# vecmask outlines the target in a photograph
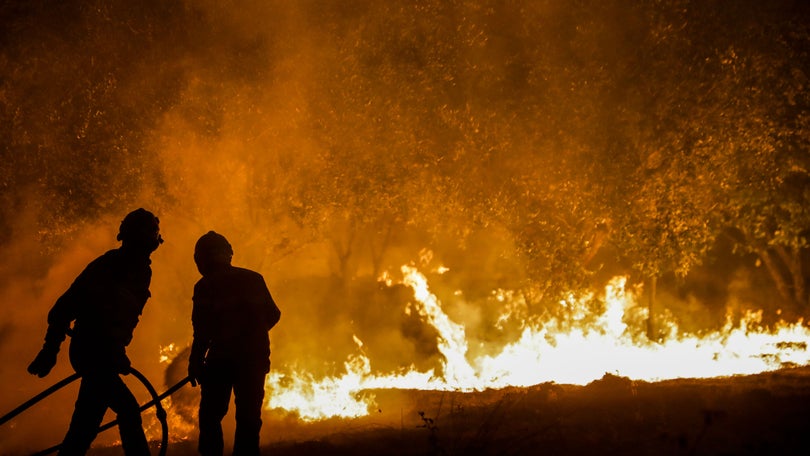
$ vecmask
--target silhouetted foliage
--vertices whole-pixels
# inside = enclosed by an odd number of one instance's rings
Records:
[[[397,248],[432,248],[441,257],[476,248],[471,243],[482,231],[525,271],[513,280],[536,298],[552,301],[572,289],[587,286],[604,260],[594,261],[597,252],[609,250],[643,277],[688,273],[724,233],[733,233],[741,248],[759,254],[786,300],[807,303],[806,262],[808,147],[808,6],[802,1],[696,1],[468,2],[458,1],[380,2],[356,0],[349,2],[262,2],[240,5],[176,2],[11,2],[2,6],[1,105],[3,162],[0,166],[1,236],[8,241],[13,214],[34,203],[41,233],[57,238],[80,221],[137,199],[147,187],[166,205],[180,208],[193,218],[221,198],[234,198],[247,207],[232,224],[258,258],[284,256],[307,244],[322,242],[333,246],[333,274],[346,282],[361,274],[375,275],[398,262]],[[167,147],[198,148],[199,159],[234,177],[235,187],[189,202],[189,185],[161,152]]]

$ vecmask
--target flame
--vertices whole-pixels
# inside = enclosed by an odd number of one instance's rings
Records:
[[[161,403],[166,413],[167,424],[170,431],[168,437],[169,443],[176,443],[186,441],[196,436],[197,422],[190,422],[176,412],[171,396],[162,399]],[[160,441],[163,436],[162,426],[153,409],[142,415],[145,434],[149,441]],[[114,443],[114,445],[120,445],[120,440]]]
[[[675,322],[668,322],[669,333],[664,342],[652,342],[638,336],[627,322],[628,313],[647,311],[636,304],[636,298],[626,287],[626,277],[616,277],[605,287],[603,312],[595,316],[586,304],[594,295],[572,296],[559,304],[567,313],[567,318],[524,319],[519,339],[500,348],[496,355],[482,355],[471,359],[465,326],[451,320],[443,310],[440,301],[429,289],[426,277],[414,267],[406,265],[401,267],[402,283],[413,290],[414,302],[405,310],[415,312],[438,332],[437,346],[443,358],[442,372],[421,372],[411,369],[399,373],[377,374],[372,372],[370,359],[363,353],[363,343],[355,336],[358,352],[345,362],[346,374],[317,380],[302,372],[280,373],[272,371],[267,380],[268,409],[281,409],[296,413],[304,422],[336,417],[357,417],[366,415],[375,407],[374,396],[369,391],[376,389],[404,389],[474,391],[512,386],[529,386],[547,382],[584,385],[609,373],[637,380],[654,381],[678,378],[703,378],[758,373],[792,365],[810,365],[810,331],[801,320],[792,324],[783,323],[771,331],[760,326],[762,313],[749,313],[735,326],[730,316],[722,330],[703,335],[680,334]],[[505,290],[497,290],[494,295],[506,310],[495,324],[502,324],[516,315],[516,295]],[[396,282],[386,273],[379,279],[390,286]]]
[[[174,343],[170,343],[168,346],[159,346],[159,361],[161,364],[166,363],[170,363],[177,355],[179,351],[178,346]]]

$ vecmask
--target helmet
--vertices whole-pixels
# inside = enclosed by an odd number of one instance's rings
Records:
[[[164,241],[159,234],[159,219],[152,213],[142,208],[139,208],[127,214],[120,224],[117,240],[133,244],[154,245],[155,248]]]
[[[233,255],[233,250],[230,244],[224,236],[214,231],[210,231],[199,238],[195,246],[194,257],[195,262],[198,266],[203,265],[221,264],[222,263],[229,264]]]

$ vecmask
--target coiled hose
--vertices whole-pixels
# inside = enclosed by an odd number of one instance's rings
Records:
[[[165,456],[167,450],[169,433],[167,419],[167,414],[165,410],[162,406],[161,401],[175,392],[191,380],[188,376],[171,387],[163,393],[159,395],[152,385],[145,376],[134,368],[130,368],[130,372],[141,382],[151,395],[152,400],[141,406],[139,411],[142,412],[155,405],[156,409],[156,415],[161,424],[162,434],[159,456]],[[2,425],[14,417],[37,403],[46,397],[81,377],[79,373],[74,373],[35,396],[0,418],[0,425]],[[41,456],[53,453],[60,450],[61,444],[59,444],[33,454],[36,456]],[[98,433],[118,425],[118,422],[116,419],[99,427]]]

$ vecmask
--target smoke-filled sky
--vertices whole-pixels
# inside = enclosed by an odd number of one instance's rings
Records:
[[[524,2],[394,1],[45,1],[0,3],[0,154],[0,301],[0,413],[70,373],[65,345],[56,370],[43,381],[24,372],[43,341],[47,309],[89,261],[112,247],[121,217],[140,206],[158,214],[165,243],[153,256],[152,294],[129,351],[133,364],[160,385],[165,367],[158,362],[160,348],[174,342],[181,348],[190,342],[190,295],[198,274],[191,259],[194,241],[211,228],[227,236],[235,248],[234,263],[263,272],[284,316],[273,334],[273,366],[328,372],[354,348],[353,333],[362,339],[382,370],[436,361],[431,333],[402,313],[403,291],[375,285],[378,274],[412,262],[426,269],[449,266],[437,294],[451,296],[461,288],[468,298],[448,310],[492,339],[487,320],[496,313],[487,297],[491,289],[524,287],[542,294],[578,281],[578,261],[591,258],[607,223],[600,211],[612,202],[607,195],[639,190],[624,179],[657,172],[668,159],[657,145],[681,142],[670,130],[708,119],[729,106],[723,78],[732,73],[728,66],[785,60],[807,36],[789,29],[808,15],[803,2],[730,2],[530,1]],[[13,449],[61,439],[73,400],[70,391],[0,431],[0,440]],[[802,61],[774,69],[806,80],[807,58]],[[761,95],[750,95],[746,112],[771,114]]]

